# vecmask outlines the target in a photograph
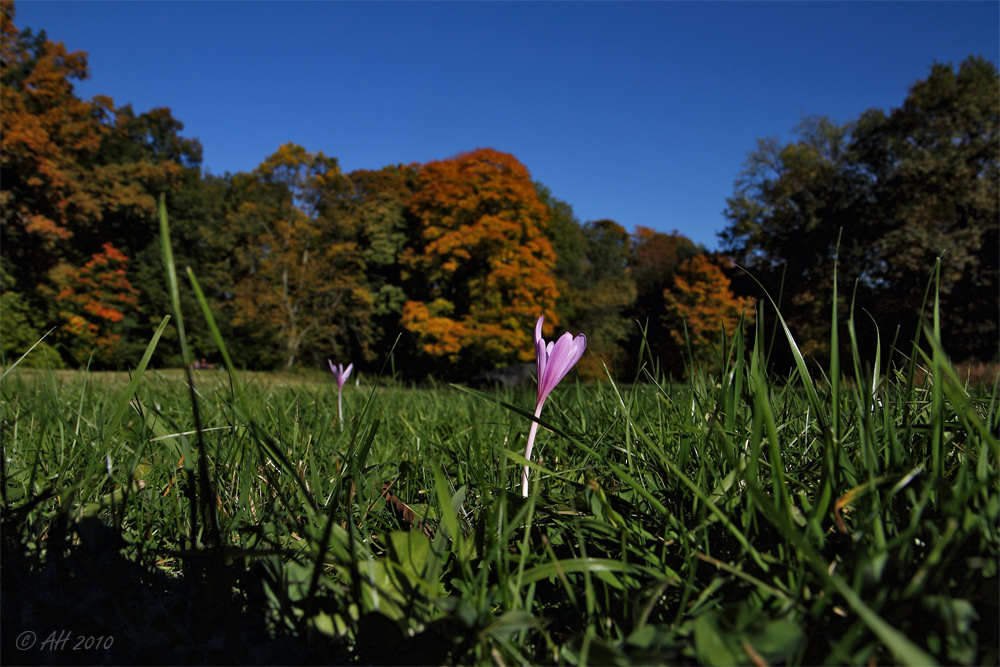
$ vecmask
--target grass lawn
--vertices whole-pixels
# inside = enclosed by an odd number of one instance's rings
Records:
[[[133,374],[54,373],[8,368],[0,377],[0,660],[5,664],[710,664],[991,664],[1000,663],[998,574],[1000,505],[1000,389],[995,381],[975,384],[957,374],[938,343],[938,311],[921,347],[867,360],[832,336],[829,368],[808,365],[785,328],[798,369],[787,378],[769,375],[760,317],[755,340],[735,336],[716,375],[692,368],[684,386],[644,371],[632,383],[563,383],[548,396],[530,463],[524,455],[535,399],[533,391],[482,393],[448,385],[416,390],[380,383],[345,387],[341,421],[337,388],[329,376],[252,374],[237,372],[194,276],[188,276],[229,371],[155,371],[146,367],[168,319],[163,321]],[[164,263],[175,316],[180,303],[165,213],[161,204]],[[519,492],[523,465],[531,465],[529,494]],[[180,326],[181,357],[190,358]]]
[[[935,351],[920,361],[932,379],[919,383],[904,360],[885,378],[858,370],[861,382],[835,383],[805,366],[787,379],[766,376],[755,344],[720,375],[695,374],[684,386],[646,375],[630,384],[564,382],[547,401],[532,462],[529,498],[519,494],[525,441],[534,405],[534,389],[483,394],[451,386],[423,389],[349,384],[344,387],[344,424],[337,418],[337,386],[328,375],[253,374],[195,371],[191,390],[181,370],[120,374],[13,370],[0,381],[3,451],[3,664],[304,664],[975,664],[998,663],[998,398],[996,385],[967,385]],[[81,649],[53,650],[55,639],[68,630]]]

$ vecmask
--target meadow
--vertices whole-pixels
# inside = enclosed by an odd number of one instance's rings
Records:
[[[927,354],[864,361],[849,344],[854,382],[840,382],[839,367],[817,371],[804,362],[787,378],[765,373],[763,340],[747,341],[747,354],[733,354],[720,373],[693,370],[683,385],[646,370],[632,382],[564,383],[550,397],[538,432],[529,497],[520,497],[520,478],[535,389],[478,392],[452,385],[406,387],[386,377],[344,386],[344,424],[337,419],[337,387],[331,378],[137,368],[133,375],[9,370],[0,381],[3,440],[3,663],[8,664],[996,664],[998,660],[998,396],[996,384],[972,384],[957,375],[928,329]],[[80,651],[45,651],[38,644],[64,630],[83,641]],[[13,643],[29,630],[39,641],[28,649]]]
[[[164,318],[134,370],[127,374],[24,370],[16,359],[0,376],[2,603],[0,643],[3,664],[711,664],[998,664],[1000,392],[994,371],[977,382],[956,372],[941,346],[938,309],[918,340],[863,356],[853,334],[841,345],[834,311],[829,368],[819,368],[805,360],[779,314],[768,326],[759,307],[753,340],[722,338],[713,371],[691,359],[683,385],[663,376],[651,358],[634,379],[582,384],[571,376],[552,392],[540,418],[534,417],[535,389],[479,391],[456,385],[405,386],[386,374],[344,386],[342,422],[332,377],[239,372],[191,271],[187,274],[225,362],[223,371],[158,371],[147,366],[170,317]],[[182,357],[190,368],[166,219],[162,213],[164,260]],[[789,345],[797,366],[785,377],[767,369],[772,346]],[[524,456],[531,421],[540,426],[530,462]],[[528,496],[519,491],[524,464],[532,468]]]

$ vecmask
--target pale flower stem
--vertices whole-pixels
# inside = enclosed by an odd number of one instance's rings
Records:
[[[340,426],[340,430],[343,431],[344,429],[343,423],[342,404],[342,398],[341,389],[342,388],[338,387],[338,419]]]
[[[539,423],[533,420],[529,432],[525,456],[530,462],[534,443]],[[525,465],[524,467],[522,481],[522,496],[528,498],[528,486],[529,466]],[[540,416],[544,401],[537,406],[535,413],[536,421]]]

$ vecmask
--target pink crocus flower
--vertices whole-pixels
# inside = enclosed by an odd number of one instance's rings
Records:
[[[329,366],[334,375],[338,385],[338,415],[341,429],[343,432],[342,400],[341,402],[342,387],[350,375],[353,368],[353,363],[349,364],[346,368],[341,364],[335,365],[328,359]]]
[[[544,402],[550,393],[581,358],[586,348],[586,337],[583,333],[574,337],[567,331],[557,341],[546,342],[542,337],[543,315],[537,321],[535,328],[535,342],[537,366],[537,395],[534,415],[537,420],[540,416]],[[533,421],[530,427],[525,457],[530,461],[539,422]],[[528,497],[528,485],[529,467],[525,464],[522,481],[522,497]]]

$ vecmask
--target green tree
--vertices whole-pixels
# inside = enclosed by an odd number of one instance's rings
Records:
[[[998,312],[1000,241],[1000,83],[996,65],[980,57],[970,57],[957,67],[936,63],[927,79],[914,84],[902,106],[887,115],[877,109],[864,113],[853,130],[853,154],[869,186],[866,225],[879,231],[873,237],[874,262],[865,267],[867,280],[874,286],[873,303],[881,314],[910,327],[921,307],[928,315],[933,301],[921,303],[930,270],[938,256],[941,262],[941,298],[946,346],[955,356],[988,359],[998,353]]]
[[[761,141],[749,157],[725,212],[730,224],[721,236],[723,248],[758,277],[773,296],[782,295],[782,309],[805,351],[826,356],[834,261],[842,278],[860,281],[856,305],[876,314],[883,333],[892,337],[899,329],[904,339],[914,334],[918,313],[929,306],[921,301],[936,258],[942,261],[941,295],[946,321],[943,333],[947,349],[957,356],[993,357],[997,349],[997,235],[1000,147],[997,131],[1000,90],[996,66],[982,58],[969,58],[957,68],[936,63],[927,79],[913,85],[903,105],[887,114],[872,109],[853,122],[841,126],[823,118],[808,119],[798,128],[799,140],[781,147],[776,140]],[[839,290],[845,299],[838,306],[846,315],[850,282]]]
[[[564,329],[586,333],[588,341],[588,352],[575,367],[583,378],[605,377],[602,363],[612,370],[628,358],[624,345],[633,326],[627,311],[635,304],[636,288],[629,269],[631,247],[628,233],[617,223],[607,219],[580,224],[569,204],[554,197],[549,189],[538,182],[535,186],[540,199],[549,208],[550,216],[546,233],[556,254],[555,277],[560,295],[557,305]]]
[[[201,173],[202,148],[199,140],[181,137],[184,124],[173,117],[169,108],[161,107],[136,115],[129,103],[115,110],[113,128],[104,138],[95,158],[96,163],[106,165],[140,190],[134,197],[143,204],[135,209],[120,207],[105,212],[100,225],[92,233],[78,234],[74,237],[88,245],[110,241],[130,255],[130,281],[139,292],[137,309],[125,313],[119,358],[137,360],[163,316],[172,310],[164,278],[158,220],[153,207],[159,195],[165,193],[175,260],[182,271],[187,265],[195,268],[203,287],[211,294],[215,285],[202,269],[213,261],[207,251],[212,247],[208,240],[212,222],[220,219],[219,192]],[[203,319],[197,316],[200,309],[186,279],[179,282],[182,312],[187,313],[186,336],[195,357],[214,356],[215,345]],[[164,333],[163,344],[157,347],[153,362],[162,366],[176,366],[182,363],[176,339],[177,331],[172,321]]]
[[[674,275],[681,263],[705,251],[675,230],[668,234],[639,226],[631,236],[630,272],[635,283],[637,295],[635,305],[630,312],[630,321],[637,322],[641,329],[633,333],[629,346],[632,359],[639,364],[638,352],[644,339],[652,356],[659,361],[665,371],[679,374],[684,370],[683,348],[678,347],[671,337],[664,324],[667,315],[663,295],[665,289],[670,286]]]
[[[229,347],[235,353],[240,350],[241,358],[254,358],[241,353],[239,337],[233,331],[227,296],[235,293],[234,263],[237,233],[227,222],[231,181],[229,177],[203,176],[198,168],[186,168],[172,191],[168,191],[166,201],[175,263],[180,271],[191,266],[217,314],[216,320]],[[138,312],[126,315],[126,331],[122,343],[122,357],[136,359],[148,343],[150,335],[164,315],[173,312],[165,280],[159,233],[149,229],[149,225],[134,225],[130,236],[139,248],[130,264],[130,280],[139,293]],[[193,357],[221,361],[213,338],[201,313],[201,309],[187,279],[182,276],[178,284],[182,312],[186,314],[185,333]],[[160,367],[176,367],[182,363],[176,330],[172,322],[163,333],[163,344],[157,346],[153,362]]]
[[[609,366],[624,363],[629,356],[624,345],[636,327],[628,312],[637,301],[637,288],[629,268],[631,252],[630,237],[624,228],[612,220],[604,219],[587,223],[582,227],[587,246],[586,263],[582,275],[588,284],[578,293],[578,305],[574,319],[574,330],[587,331],[588,347],[593,339],[593,354],[585,356],[578,365],[583,376],[603,375],[603,369],[595,360],[600,357]]]
[[[0,352],[2,356],[0,363],[5,367],[19,358],[41,339],[43,334],[33,323],[38,319],[32,316],[31,308],[22,293],[17,290],[13,279],[0,265]],[[30,367],[43,367],[62,368],[64,365],[58,352],[48,341],[53,339],[48,339],[41,342],[21,364]]]
[[[866,204],[863,179],[850,163],[849,142],[851,125],[839,125],[825,117],[807,117],[793,131],[800,139],[783,146],[775,139],[759,140],[757,149],[751,153],[737,182],[737,192],[728,202],[726,214],[731,223],[721,235],[724,248],[765,287],[770,295],[781,302],[782,314],[793,328],[803,354],[824,357],[828,354],[830,314],[835,263],[840,276],[858,276],[872,257],[870,231],[860,224]]]
[[[232,304],[235,324],[249,327],[281,344],[283,365],[290,369],[303,357],[316,366],[329,356],[348,357],[353,347],[365,356],[370,355],[372,300],[364,278],[364,267],[358,247],[351,234],[325,223],[329,199],[323,192],[341,187],[342,176],[336,160],[321,153],[308,153],[300,146],[285,143],[253,172],[249,187],[263,190],[267,196],[257,201],[245,200],[235,212],[244,228],[249,220],[258,230],[239,251],[245,272],[236,285]]]
[[[352,235],[356,242],[365,270],[365,278],[372,298],[373,344],[385,343],[391,346],[400,328],[400,320],[407,297],[403,284],[400,256],[410,239],[417,235],[416,222],[407,210],[407,205],[416,187],[417,165],[395,165],[376,170],[358,170],[348,174],[341,187],[330,191],[331,204],[324,213],[331,225],[336,225]]]

